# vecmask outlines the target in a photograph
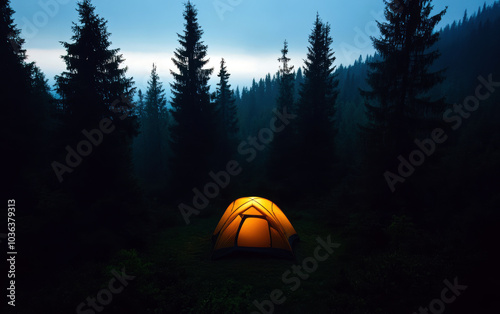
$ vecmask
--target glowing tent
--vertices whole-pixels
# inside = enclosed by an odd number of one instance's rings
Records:
[[[217,226],[212,237],[214,243],[212,259],[225,255],[234,251],[245,251],[262,252],[280,256],[293,257],[292,244],[298,237],[297,233],[287,218],[277,205],[266,199],[258,197],[247,197],[238,199],[230,204],[224,213]]]

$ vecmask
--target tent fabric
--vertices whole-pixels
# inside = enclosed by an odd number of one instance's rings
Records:
[[[278,206],[272,202],[264,198],[256,197],[245,197],[236,200],[230,204],[222,216],[214,232],[212,237],[214,244],[212,257],[216,258],[235,251],[247,251],[268,253],[273,255],[293,257],[292,243],[298,239],[298,235],[288,219]]]

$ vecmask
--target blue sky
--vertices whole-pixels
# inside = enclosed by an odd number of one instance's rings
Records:
[[[377,34],[374,20],[383,20],[384,5],[382,0],[242,0],[192,0],[198,10],[199,22],[205,32],[203,39],[208,46],[209,65],[215,68],[211,83],[214,89],[220,58],[225,57],[231,77],[230,83],[234,86],[249,86],[253,77],[259,79],[267,73],[275,73],[279,67],[278,59],[285,39],[289,42],[289,54],[295,67],[302,66],[307,50],[307,42],[317,11],[324,21],[331,24],[334,50],[337,58],[336,65],[353,63],[357,58],[374,52],[368,36]],[[112,48],[121,48],[129,76],[133,76],[137,86],[142,89],[146,88],[153,61],[157,64],[160,77],[168,91],[172,77],[169,70],[174,68],[171,59],[174,49],[179,46],[176,33],[183,32],[183,14],[185,0],[93,0],[99,15],[108,21],[108,30],[111,34]],[[65,70],[65,66],[60,56],[65,53],[59,41],[70,41],[72,23],[77,21],[76,0],[11,0],[11,6],[16,12],[14,16],[15,22],[22,31],[22,37],[26,39],[25,47],[30,60],[36,61],[46,75],[52,86],[54,76]],[[448,6],[448,11],[439,27],[462,18],[466,9],[471,14],[484,4],[493,4],[495,0],[434,0],[435,12]]]

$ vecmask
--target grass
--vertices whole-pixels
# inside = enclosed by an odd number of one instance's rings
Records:
[[[299,312],[306,309],[311,310],[311,301],[318,298],[318,288],[325,284],[326,278],[330,276],[336,260],[335,253],[325,261],[319,263],[317,270],[311,273],[309,278],[302,280],[297,291],[290,291],[294,284],[284,284],[281,277],[285,271],[290,270],[293,264],[301,265],[303,259],[313,255],[314,250],[318,244],[316,240],[318,236],[324,239],[331,234],[326,225],[320,226],[309,217],[300,218],[288,215],[301,239],[295,249],[296,253],[296,261],[263,256],[246,255],[240,256],[230,256],[217,260],[211,260],[211,236],[221,215],[214,214],[209,217],[198,217],[194,219],[192,224],[170,228],[161,232],[157,242],[146,255],[148,260],[158,265],[169,265],[172,261],[176,262],[178,268],[186,277],[185,285],[194,289],[192,293],[197,295],[197,303],[192,307],[181,310],[206,313],[214,312],[237,313],[257,310],[252,303],[255,299],[261,301],[270,299],[269,294],[275,289],[281,289],[285,294],[286,300],[284,304],[276,306],[276,312]]]
[[[460,276],[461,282],[471,282],[475,277],[467,274],[467,269],[477,265],[482,255],[468,254],[470,245],[450,245],[454,243],[475,243],[467,240],[471,232],[465,232],[455,224],[435,231],[422,228],[406,215],[396,215],[388,220],[382,220],[376,212],[358,212],[336,209],[332,215],[332,207],[344,208],[331,200],[318,198],[281,206],[301,238],[295,249],[296,260],[290,260],[258,255],[231,255],[218,260],[211,260],[212,234],[224,210],[225,206],[215,206],[201,215],[192,217],[190,226],[183,224],[179,213],[172,209],[157,216],[152,230],[134,229],[134,234],[144,235],[145,246],[131,246],[95,260],[98,251],[85,252],[89,258],[65,267],[50,275],[50,280],[34,279],[30,300],[20,294],[19,305],[36,307],[25,310],[20,307],[18,313],[38,313],[40,309],[49,309],[52,314],[74,312],[77,305],[105,289],[112,278],[111,270],[126,270],[126,274],[136,276],[123,291],[114,295],[112,301],[101,313],[155,313],[246,313],[259,312],[288,313],[399,313],[416,311],[420,305],[426,305],[441,292],[443,279]],[[295,265],[301,266],[304,260],[314,255],[318,236],[325,240],[328,236],[340,246],[305,279],[284,282],[281,277]],[[286,301],[270,309],[270,294],[276,289],[283,291]],[[450,313],[462,308],[467,295],[449,307]],[[264,309],[259,311],[254,301],[263,305]],[[286,278],[297,277],[294,273]],[[467,301],[472,306],[475,302]]]

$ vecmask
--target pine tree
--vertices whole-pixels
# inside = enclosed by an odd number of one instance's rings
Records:
[[[299,67],[295,75],[295,80],[294,91],[295,89],[294,95],[294,99],[298,99],[300,94],[301,87],[304,82],[302,71],[301,67]]]
[[[59,137],[57,135],[60,122],[55,100],[51,93],[48,81],[40,68],[33,63],[27,65],[30,72],[31,87],[30,96],[30,109],[32,116],[32,121],[24,120],[32,131],[28,139],[24,140],[24,144],[32,147],[37,153],[37,161],[36,166],[42,169],[46,169],[47,164],[51,162],[51,149],[58,140]],[[24,113],[24,119],[28,118]]]
[[[160,184],[165,180],[166,172],[166,159],[167,129],[167,124],[168,114],[166,106],[166,98],[165,91],[158,75],[156,64],[153,65],[144,102],[144,112],[141,118],[141,127],[145,142],[144,152],[143,150],[145,166],[145,178],[149,184]]]
[[[14,23],[13,16],[14,12],[8,0],[0,0],[0,67],[0,72],[4,77],[0,86],[0,92],[2,96],[0,122],[0,141],[6,150],[3,161],[5,166],[2,174],[9,187],[8,191],[11,198],[22,198],[28,200],[33,200],[34,204],[26,203],[27,206],[36,206],[36,198],[32,195],[39,192],[39,182],[33,182],[44,171],[48,158],[48,150],[52,143],[48,141],[53,107],[53,100],[44,75],[34,63],[26,63],[26,52],[23,48],[24,40],[20,35],[20,31]]]
[[[249,128],[248,128],[253,134],[256,130],[256,127],[254,126],[256,117],[258,117],[259,110],[257,92],[258,94],[258,85],[255,79],[254,77],[249,91],[248,118],[247,116],[248,120],[247,124],[249,124]]]
[[[144,121],[146,114],[146,106],[143,92],[139,88],[138,93],[138,100],[135,109],[139,124],[138,134],[133,140],[132,146],[133,162],[134,170],[138,178],[142,179],[146,177],[147,157],[145,153],[144,153],[146,145],[146,137],[144,134]]]
[[[330,25],[323,23],[318,14],[312,32],[309,38],[309,44],[307,57],[304,68],[304,82],[301,89],[297,112],[298,116],[297,126],[301,139],[300,146],[302,169],[310,179],[319,185],[323,185],[331,174],[334,155],[334,140],[335,132],[334,123],[335,105],[338,92],[336,88],[338,84],[334,74],[335,68],[334,64],[335,58],[331,47],[332,41],[330,34]]]
[[[234,94],[235,96],[235,100],[237,101],[241,100],[241,95],[240,90],[238,85],[237,87]]]
[[[221,135],[220,137],[220,148],[225,156],[225,159],[229,158],[232,153],[236,150],[236,140],[239,129],[238,124],[237,109],[235,103],[235,96],[228,81],[230,76],[230,75],[227,71],[225,60],[222,58],[220,65],[220,70],[217,76],[220,78],[219,83],[217,83],[215,102],[216,107],[219,117],[219,123]]]
[[[171,126],[171,145],[173,153],[172,166],[175,188],[182,193],[190,193],[191,189],[207,177],[210,166],[214,159],[214,148],[216,141],[216,113],[214,104],[210,102],[210,97],[208,81],[214,68],[205,69],[204,66],[208,63],[207,54],[207,47],[201,39],[203,32],[197,20],[197,11],[189,0],[185,7],[184,17],[185,21],[185,29],[183,34],[178,34],[180,47],[175,50],[173,61],[179,72],[170,71],[175,80],[171,85],[173,96],[171,103],[172,107],[171,113],[175,121]]]
[[[24,41],[20,36],[20,30],[16,28],[12,16],[14,13],[10,6],[10,1],[1,0],[0,3],[0,57],[2,61],[0,63],[0,73],[5,76],[8,75],[8,79],[3,79],[0,85],[0,89],[2,96],[0,122],[2,129],[0,137],[3,144],[15,153],[11,153],[5,154],[8,167],[5,167],[7,181],[14,180],[21,170],[21,164],[18,159],[22,154],[24,142],[26,135],[21,126],[24,126],[22,115],[30,113],[29,109],[29,100],[26,96],[29,92],[29,74],[25,62],[26,57],[25,51],[22,47]]]
[[[265,96],[265,98],[263,102],[264,107],[263,109],[264,111],[268,111],[275,106],[275,97],[272,97],[274,93],[274,88],[272,80],[270,73],[266,74],[264,81]]]
[[[289,182],[289,175],[296,160],[290,157],[295,155],[294,146],[294,130],[293,125],[288,125],[283,129],[275,133],[271,148],[269,167],[269,173],[271,178],[275,180],[280,180],[282,184]],[[285,39],[283,48],[281,51],[282,55],[278,60],[281,64],[279,71],[279,93],[276,102],[276,110],[282,113],[286,112],[292,114],[296,111],[294,102],[295,86],[293,67],[288,64],[291,60],[288,56],[288,44]]]
[[[256,95],[258,89],[258,85],[254,79],[252,79],[252,84],[250,88],[243,86],[241,100],[241,104],[239,112],[240,115],[239,120],[239,124],[242,138],[245,138],[250,135],[253,134],[259,130],[258,123],[257,125],[256,121],[259,117],[258,100]]]
[[[128,109],[125,103],[116,104],[116,99],[130,98],[133,92],[132,87],[132,79],[124,76],[128,68],[119,68],[124,60],[122,55],[118,54],[120,49],[110,49],[111,43],[109,39],[110,34],[107,30],[107,21],[96,14],[95,9],[90,0],[84,0],[78,3],[79,25],[73,23],[72,30],[74,34],[71,39],[73,43],[61,42],[66,50],[66,55],[62,56],[66,64],[67,71],[56,77],[57,92],[61,95],[64,109],[69,123],[78,131],[99,119],[106,116],[117,117],[123,112],[116,113],[115,111],[122,111]],[[131,119],[125,119],[122,124],[130,124]]]
[[[113,130],[110,134],[102,134],[102,142],[93,146],[91,155],[83,157],[77,168],[70,172],[59,169],[53,165],[54,171],[59,173],[58,178],[69,179],[66,186],[74,192],[82,207],[98,199],[113,197],[122,200],[130,200],[133,196],[132,190],[135,184],[131,177],[131,157],[130,148],[132,137],[137,134],[137,118],[131,114],[132,79],[125,76],[127,68],[120,67],[124,60],[118,49],[110,49],[109,33],[107,29],[107,21],[96,14],[95,8],[89,0],[84,0],[78,3],[79,24],[73,23],[72,29],[74,34],[71,43],[65,42],[60,43],[66,48],[66,54],[62,57],[66,64],[66,71],[56,78],[56,87],[61,99],[64,116],[66,140],[66,145],[75,146],[82,138],[82,131],[98,129],[102,121],[107,121],[109,128]],[[59,157],[64,160],[64,154]]]
[[[282,55],[278,60],[282,64],[279,70],[280,77],[279,86],[279,96],[277,102],[277,109],[281,112],[286,109],[287,111],[291,113],[295,112],[294,101],[294,92],[295,88],[294,83],[294,76],[293,72],[294,66],[288,66],[291,59],[287,57],[288,51],[288,44],[285,39],[284,47],[281,51]]]
[[[233,91],[231,90],[231,86],[228,82],[230,75],[227,71],[225,60],[222,58],[220,65],[220,70],[217,76],[221,79],[217,84],[216,97],[216,108],[219,112],[221,118],[221,122],[224,127],[224,135],[229,138],[233,138],[238,131],[237,109],[235,105],[235,100]]]
[[[430,15],[433,8],[430,0],[398,0],[399,10],[394,10],[395,1],[386,1],[385,16],[388,22],[378,23],[381,34],[380,38],[373,38],[374,46],[379,57],[369,63],[369,71],[367,81],[371,90],[361,92],[366,99],[365,106],[369,123],[361,128],[367,144],[366,160],[370,169],[366,170],[367,175],[371,172],[378,177],[376,185],[386,187],[386,183],[382,179],[382,175],[386,170],[394,168],[398,155],[407,153],[412,147],[414,139],[424,134],[426,128],[444,107],[444,99],[431,100],[424,94],[437,84],[443,81],[443,71],[430,72],[429,68],[439,56],[439,51],[429,50],[438,41],[439,33],[433,31],[435,27],[445,13],[446,9],[433,16]]]
[[[142,90],[139,89],[138,92],[138,100],[136,108],[138,117],[141,117],[145,115],[145,104],[144,95],[142,91]]]

